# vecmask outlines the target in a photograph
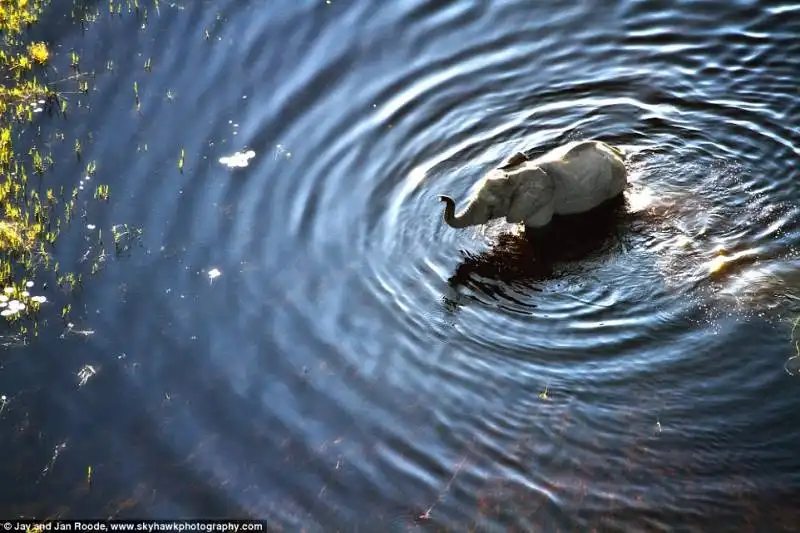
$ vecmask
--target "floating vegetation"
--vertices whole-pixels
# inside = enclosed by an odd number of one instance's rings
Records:
[[[254,150],[249,150],[245,152],[237,152],[229,156],[224,156],[219,159],[220,163],[229,167],[230,168],[243,168],[249,166],[249,160],[256,156]]]
[[[28,281],[18,286],[6,286],[0,294],[0,316],[5,317],[10,320],[24,314],[27,310],[38,311],[39,307],[47,301],[47,297],[39,295],[34,296],[27,290],[33,287],[33,282]]]

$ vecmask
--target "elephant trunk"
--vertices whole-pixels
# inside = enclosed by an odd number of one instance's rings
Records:
[[[475,204],[470,205],[459,213],[455,215],[455,201],[451,198],[444,195],[440,195],[439,198],[445,205],[443,217],[445,223],[454,228],[462,228],[477,224],[475,220],[476,211]]]

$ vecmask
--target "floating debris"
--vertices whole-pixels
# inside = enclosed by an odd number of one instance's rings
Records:
[[[214,269],[209,270],[208,275],[210,281],[212,281],[221,275],[221,271],[216,268],[212,268]]]
[[[95,333],[94,330],[81,330],[75,329],[75,325],[71,322],[67,324],[67,325],[64,331],[61,333],[60,338],[65,338],[69,334],[73,334],[82,336],[87,337],[92,335]],[[62,310],[62,316],[65,314]],[[67,313],[69,308],[64,308],[67,309]]]
[[[56,461],[61,452],[68,446],[66,441],[55,446],[53,454],[49,462],[42,471],[41,478],[45,476],[50,472]]]
[[[286,149],[283,145],[279,144],[277,146],[276,144],[275,156],[275,160],[277,160],[279,156],[282,156],[286,158],[291,158],[291,152]]]
[[[91,365],[85,365],[78,373],[79,382],[79,386],[84,386],[88,381],[92,377],[97,374],[97,370]]]
[[[230,168],[243,168],[249,166],[249,160],[256,156],[254,150],[249,150],[245,152],[237,152],[229,156],[224,156],[219,159],[220,163],[229,167]]]

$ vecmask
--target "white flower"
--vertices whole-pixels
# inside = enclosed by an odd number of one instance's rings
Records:
[[[0,311],[0,316],[10,316],[15,314],[19,311],[16,309],[4,309],[1,313]]]
[[[9,297],[4,294],[0,294],[0,302],[7,302]]]
[[[27,281],[26,283],[26,287],[30,288],[34,286],[34,282],[32,281]]]
[[[213,268],[208,272],[208,276],[210,280],[212,280],[220,276],[221,275],[221,271],[217,268]]]
[[[3,308],[7,306],[7,303],[5,302],[0,302],[0,308]]]
[[[47,300],[48,299],[44,296],[34,296],[30,299],[33,301],[39,303],[45,303]]]
[[[30,295],[31,294],[27,291],[24,291],[20,294],[24,297],[29,297]]]
[[[3,289],[6,294],[10,294],[14,292],[14,288],[12,287],[7,287]]]

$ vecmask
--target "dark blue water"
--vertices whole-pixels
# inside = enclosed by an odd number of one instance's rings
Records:
[[[0,365],[2,516],[128,517],[229,516],[268,518],[279,531],[800,531],[799,387],[790,325],[800,313],[800,129],[800,8],[788,2],[441,2],[214,1],[147,4],[149,12],[109,16],[105,2],[84,6],[98,20],[81,26],[65,4],[53,7],[33,36],[47,40],[58,59],[47,73],[71,104],[67,117],[41,115],[39,125],[57,164],[47,178],[69,190],[80,183],[77,217],[54,251],[61,268],[85,273],[81,289],[67,294],[50,283],[40,336],[24,344],[7,335]],[[621,206],[559,227],[557,242],[536,248],[517,229],[500,222],[459,231],[443,225],[438,193],[464,199],[476,179],[516,150],[535,154],[569,140],[600,138],[628,150],[631,182]],[[129,250],[102,258],[99,272],[90,274],[102,246],[118,223],[143,230]],[[89,94],[77,93],[67,54],[76,50]],[[96,182],[111,185],[108,204],[90,200]],[[229,168],[220,159],[251,150],[245,167]],[[73,305],[68,326],[58,316],[65,303]],[[94,159],[98,173],[86,181],[84,169]],[[73,152],[73,137],[83,142],[80,162]]]

